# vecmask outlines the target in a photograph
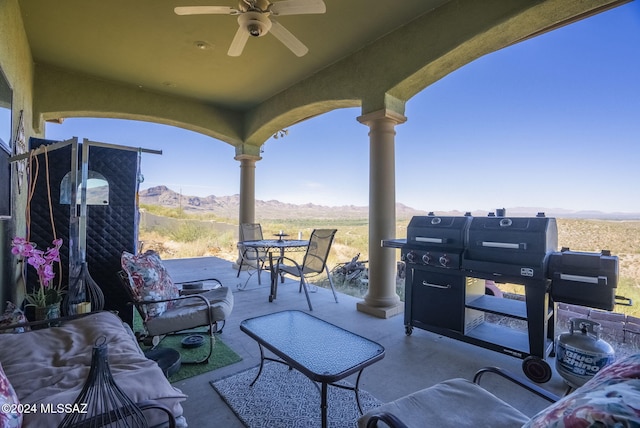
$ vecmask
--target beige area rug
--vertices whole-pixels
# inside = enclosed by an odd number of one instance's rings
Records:
[[[321,426],[320,392],[313,382],[296,370],[291,370],[284,364],[270,362],[265,364],[261,376],[253,386],[249,386],[258,372],[258,366],[211,383],[213,387],[239,418],[249,428],[315,428]],[[332,428],[355,427],[360,414],[357,407],[355,393],[341,388],[328,386],[328,426]],[[360,390],[360,401],[365,412],[382,404],[366,391]],[[340,384],[353,386],[347,382],[341,380]]]

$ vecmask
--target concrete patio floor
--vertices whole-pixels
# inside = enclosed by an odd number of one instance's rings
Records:
[[[250,279],[245,290],[239,290],[237,285],[246,281],[248,274],[243,271],[238,279],[231,262],[214,257],[199,258],[164,260],[167,268],[175,282],[217,277],[234,292],[235,306],[221,336],[224,342],[243,358],[241,362],[173,384],[190,397],[183,404],[185,417],[190,426],[218,426],[228,428],[243,427],[243,425],[211,386],[210,382],[255,366],[259,364],[259,349],[256,343],[239,329],[239,324],[244,319],[283,310],[301,310],[382,344],[386,350],[385,358],[364,370],[360,386],[382,402],[387,402],[444,380],[456,377],[471,379],[477,370],[486,366],[498,366],[524,377],[521,368],[522,360],[415,328],[411,336],[406,336],[402,314],[389,319],[379,319],[357,311],[356,304],[360,299],[342,294],[338,295],[339,303],[335,303],[330,290],[321,289],[310,295],[314,309],[310,313],[303,293],[299,294],[297,281],[289,280],[279,286],[277,300],[269,302],[268,272],[263,273],[262,285],[258,285],[256,274]],[[547,402],[495,376],[489,375],[483,378],[481,385],[530,416],[547,406]],[[555,363],[551,357],[546,360],[554,369],[554,376],[543,387],[561,395],[567,389],[562,379],[555,371]],[[355,384],[355,377],[347,379]]]

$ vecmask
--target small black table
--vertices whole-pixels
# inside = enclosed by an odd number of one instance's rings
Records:
[[[257,381],[261,374],[265,360],[276,361],[295,369],[315,382],[321,383],[321,409],[322,427],[327,428],[327,385],[355,391],[358,408],[362,414],[358,385],[364,368],[384,358],[385,350],[382,345],[301,311],[282,311],[241,321],[240,329],[258,342],[261,358],[259,371],[251,386]],[[358,373],[355,388],[335,383],[354,373]],[[264,355],[264,347],[280,358],[280,359],[269,358]]]

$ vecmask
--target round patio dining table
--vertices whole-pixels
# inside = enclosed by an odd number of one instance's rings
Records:
[[[274,239],[266,239],[261,240],[242,241],[238,244],[248,247],[253,248],[257,251],[263,251],[268,254],[271,276],[269,302],[272,302],[277,296],[277,287],[278,281],[277,262],[276,267],[274,270],[273,251],[279,249],[279,254],[278,259],[284,257],[285,251],[304,251],[309,245],[309,240],[296,240]]]

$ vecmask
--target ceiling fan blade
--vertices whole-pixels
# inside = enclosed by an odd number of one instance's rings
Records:
[[[239,27],[233,39],[228,51],[228,55],[236,57],[241,55],[244,48],[250,35],[243,27]]]
[[[174,12],[178,15],[189,15],[212,14],[218,14],[235,15],[239,13],[239,11],[230,7],[224,6],[189,6],[185,7],[175,7]]]
[[[300,57],[304,56],[308,52],[308,48],[297,38],[294,35],[278,22],[271,18],[272,24],[270,32],[297,56]]]
[[[284,0],[272,4],[269,9],[273,15],[277,16],[301,14],[322,14],[326,12],[326,7],[323,0]]]

